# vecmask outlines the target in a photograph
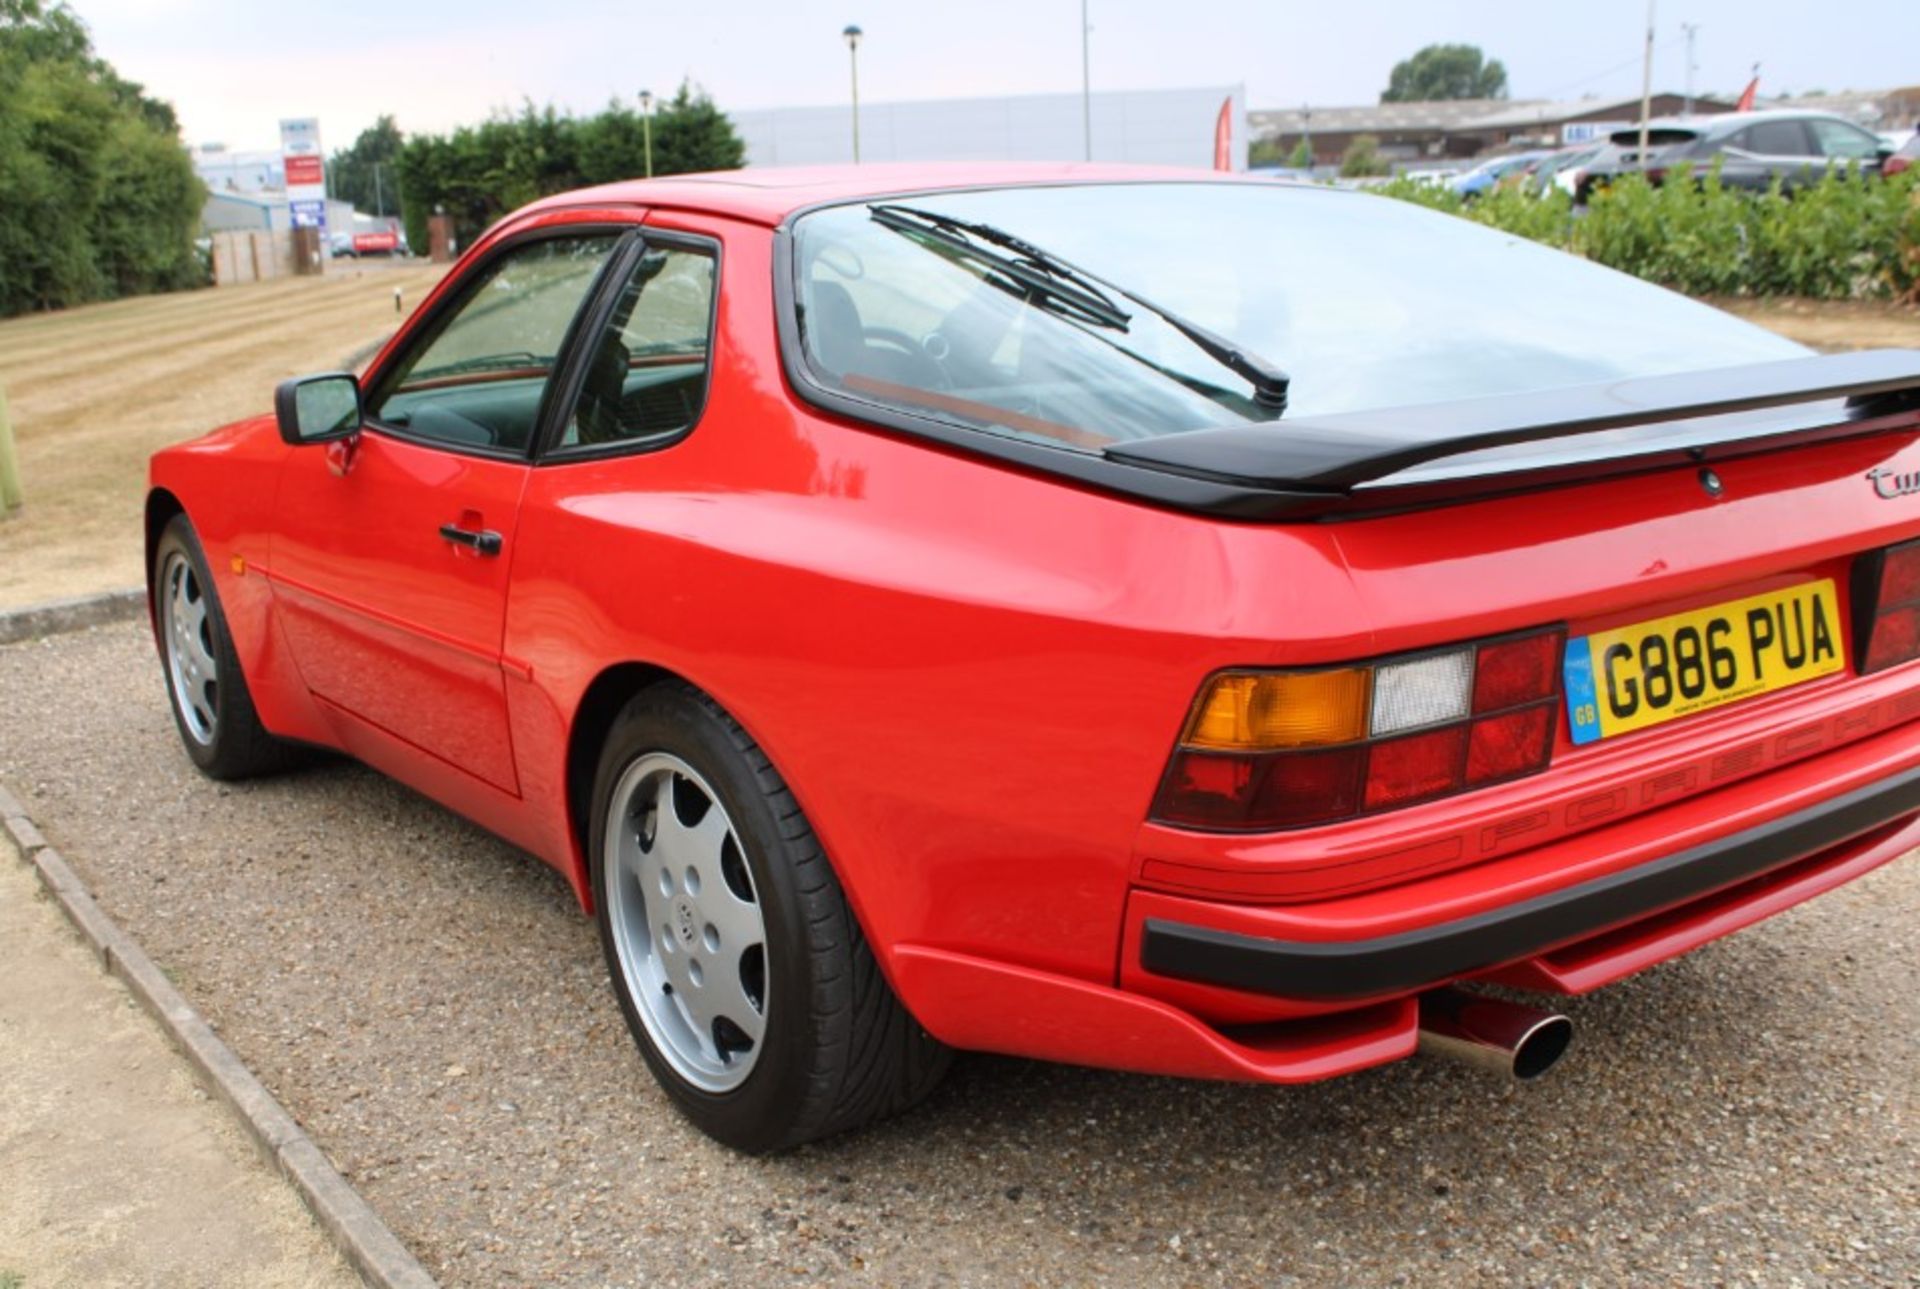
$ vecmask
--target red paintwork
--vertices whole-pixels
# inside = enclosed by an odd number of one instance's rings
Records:
[[[1537,777],[1335,826],[1249,838],[1188,833],[1143,822],[1176,736],[1203,677],[1225,667],[1346,661],[1562,621],[1576,634],[1823,574],[1846,590],[1850,554],[1920,534],[1920,502],[1874,500],[1865,472],[1920,466],[1920,418],[1894,433],[1728,460],[1719,501],[1682,469],[1337,525],[1239,525],[1155,509],[820,414],[785,386],[776,346],[771,227],[794,208],[830,198],[970,183],[1168,177],[1116,168],[970,166],[778,172],[619,185],[531,206],[479,241],[435,297],[507,233],[542,222],[629,221],[705,233],[724,245],[711,390],[701,424],[677,446],[650,454],[534,467],[455,455],[365,433],[354,451],[285,448],[264,417],[156,455],[151,481],[198,526],[261,717],[276,733],[343,748],[548,860],[588,899],[580,827],[569,810],[567,744],[587,687],[614,668],[637,663],[686,678],[733,712],[782,771],[820,834],[893,985],[927,1028],[958,1045],[1163,1073],[1277,1081],[1329,1076],[1411,1053],[1416,1010],[1406,997],[1335,1009],[1159,979],[1137,965],[1140,924],[1150,914],[1255,934],[1326,940],[1403,931],[1597,876],[1782,815],[1920,760],[1920,664],[1830,679],[1579,750],[1561,738],[1551,770]],[[1920,841],[1911,820],[1738,888],[1490,974],[1534,987],[1579,992],[1683,951],[1882,863]],[[507,536],[503,558],[483,561],[438,539],[439,524],[482,521]]]

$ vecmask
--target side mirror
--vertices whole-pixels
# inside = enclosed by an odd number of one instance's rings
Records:
[[[325,442],[345,437],[358,431],[362,421],[360,390],[356,376],[348,373],[330,373],[294,378],[283,382],[276,388],[274,404],[280,434],[284,441],[295,446]]]

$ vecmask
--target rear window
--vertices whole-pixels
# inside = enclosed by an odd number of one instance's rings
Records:
[[[1691,142],[1700,137],[1696,130],[1670,127],[1652,127],[1647,132],[1649,148],[1662,148]],[[1639,147],[1640,132],[1637,127],[1632,129],[1616,131],[1609,136],[1611,144],[1623,147]]]
[[[915,210],[994,226],[1097,276],[1124,321],[1064,305],[989,262],[881,220],[866,202],[801,215],[795,224],[794,293],[803,372],[819,387],[869,406],[1066,449],[1094,452],[1111,442],[1268,420],[1251,385],[1171,324],[1121,292],[1132,292],[1283,369],[1291,378],[1287,419],[1381,407],[1420,404],[1777,359],[1805,353],[1797,345],[1684,297],[1478,224],[1371,194],[1255,183],[1168,183],[1003,189],[888,199]]]

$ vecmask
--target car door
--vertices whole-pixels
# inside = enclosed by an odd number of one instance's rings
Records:
[[[416,329],[417,335],[369,378],[362,433],[325,446],[293,450],[282,469],[271,563],[277,615],[303,682],[334,718],[360,722],[504,791],[518,793],[509,731],[501,653],[507,585],[533,439],[579,314],[590,298],[621,234],[617,231],[561,229],[511,243],[468,270],[462,284]]]

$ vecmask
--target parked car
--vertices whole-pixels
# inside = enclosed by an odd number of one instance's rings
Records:
[[[1777,182],[1788,193],[1818,181],[1834,168],[1846,166],[1877,175],[1889,152],[1877,135],[1830,113],[1780,110],[1667,120],[1649,123],[1649,156],[1643,165],[1637,153],[1638,127],[1609,136],[1618,150],[1609,164],[1587,166],[1587,191],[1577,194],[1583,201],[1595,186],[1604,186],[1619,174],[1638,170],[1656,187],[1677,171],[1695,178],[1718,166],[1721,182],[1727,187],[1766,192]]]
[[[350,232],[341,231],[330,235],[330,245],[333,256],[352,258],[369,255],[389,256],[408,253],[403,235],[393,230]]]
[[[1882,163],[1882,176],[1891,177],[1913,168],[1920,163],[1920,130],[1908,137],[1904,144]]]
[[[1550,154],[1538,150],[1506,154],[1483,161],[1451,181],[1453,189],[1461,197],[1471,200],[1492,190],[1504,179],[1523,172],[1526,167]]]
[[[1459,984],[1583,994],[1835,887],[1920,845],[1920,352],[1820,355],[1707,306],[1494,229],[1364,193],[1157,169],[968,165],[767,171],[619,184],[540,200],[481,237],[365,371],[289,380],[264,414],[156,454],[144,513],[152,613],[166,690],[187,757],[220,780],[280,770],[311,745],[349,752],[553,864],[597,922],[614,991],[646,1064],[695,1124],[741,1150],[776,1149],[865,1123],[924,1097],[957,1047],[1167,1075],[1286,1083],[1354,1072],[1430,1049],[1537,1075],[1567,1046],[1566,1018]]]
[[[1543,194],[1549,189],[1556,186],[1571,194],[1582,168],[1598,157],[1608,146],[1603,143],[1581,143],[1559,149],[1538,159],[1528,168],[1529,190],[1537,194]]]

